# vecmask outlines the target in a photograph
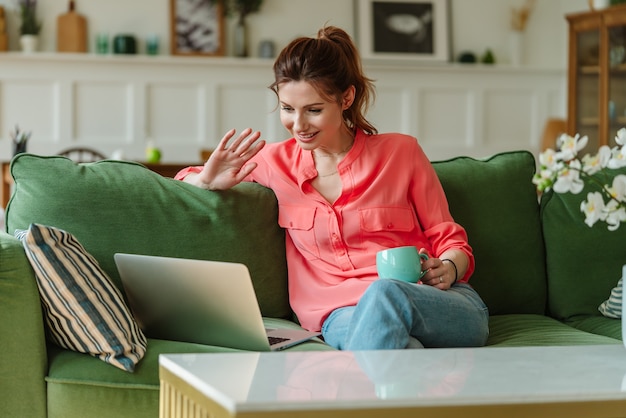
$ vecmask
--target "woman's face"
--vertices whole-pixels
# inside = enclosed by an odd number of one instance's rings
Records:
[[[321,148],[332,152],[345,146],[345,136],[350,134],[343,121],[342,114],[346,102],[351,104],[353,99],[348,97],[344,104],[340,104],[335,101],[329,101],[318,93],[314,86],[305,81],[293,81],[279,84],[278,95],[280,106],[280,116],[282,124],[293,136],[303,149],[310,150]],[[350,89],[344,96],[350,95]]]

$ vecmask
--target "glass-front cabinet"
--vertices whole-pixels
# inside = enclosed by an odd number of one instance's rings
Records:
[[[626,5],[618,5],[602,10],[568,15],[569,27],[568,112],[567,128],[570,135],[577,133],[590,137],[586,152],[595,153],[600,145],[614,146],[616,131],[622,127],[626,127]]]

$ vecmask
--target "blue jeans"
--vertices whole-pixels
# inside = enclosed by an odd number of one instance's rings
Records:
[[[323,323],[322,332],[325,341],[333,347],[344,350],[397,349],[425,347],[472,347],[485,345],[489,333],[488,326],[488,309],[477,293],[467,284],[456,284],[449,289],[444,291],[427,285],[418,285],[397,280],[381,279],[372,283],[360,299],[357,305],[339,308],[332,312]]]

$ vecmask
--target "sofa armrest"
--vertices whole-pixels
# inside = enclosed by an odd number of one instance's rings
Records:
[[[0,342],[0,394],[0,416],[46,417],[46,391],[45,378],[47,370],[47,358],[45,336],[42,313],[38,290],[33,271],[20,242],[9,234],[0,231]]]

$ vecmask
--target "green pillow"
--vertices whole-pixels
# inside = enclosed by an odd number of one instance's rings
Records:
[[[623,247],[626,240],[626,225],[622,224],[616,231],[608,231],[606,223],[598,222],[592,228],[585,224],[585,215],[580,211],[581,202],[586,200],[588,192],[597,190],[591,185],[587,185],[580,194],[548,192],[542,196],[542,223],[547,255],[548,285],[549,291],[549,308],[552,315],[561,320],[568,320],[585,315],[600,316],[599,305],[607,299],[622,273],[622,268],[626,263],[626,252]],[[626,173],[626,168],[613,173]]]
[[[146,351],[147,341],[124,301],[121,293],[102,270],[96,261],[71,234],[55,228],[32,224],[27,231],[16,231],[16,236],[22,241],[27,256],[35,273],[44,312],[44,317],[50,337],[58,346],[78,352],[89,354],[125,371],[133,372],[136,365],[143,357]]]
[[[284,232],[277,224],[277,201],[272,191],[257,184],[242,184],[228,191],[210,192],[176,180],[160,176],[139,164],[121,161],[102,161],[85,164],[77,164],[63,157],[20,154],[12,160],[11,173],[15,181],[15,190],[6,212],[8,230],[25,229],[32,223],[53,226],[73,234],[96,260],[117,287],[121,289],[121,284],[112,254],[120,252],[198,259],[241,262],[248,266],[263,316],[270,317],[291,318],[288,295]]]
[[[518,313],[545,314],[546,298],[546,277],[544,251],[539,214],[539,207],[535,189],[531,181],[535,171],[535,158],[530,152],[519,151],[499,154],[484,160],[462,157],[433,163],[445,191],[453,218],[466,229],[475,256],[476,268],[470,283],[479,293],[489,308],[490,315]]]

